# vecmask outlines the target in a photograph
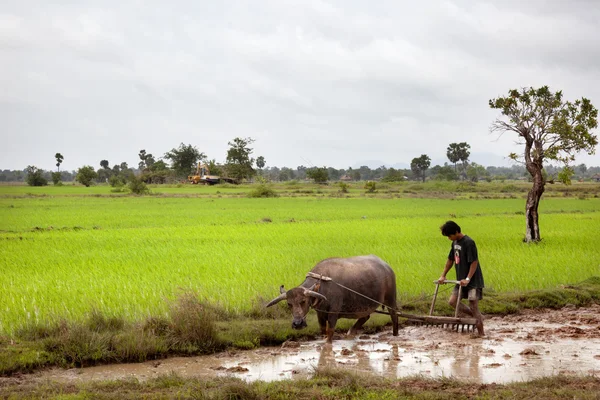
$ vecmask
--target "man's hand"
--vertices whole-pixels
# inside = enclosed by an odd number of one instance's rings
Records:
[[[446,281],[446,277],[444,276],[440,276],[439,280],[438,278],[438,283],[441,284],[442,284]]]
[[[464,287],[468,285],[470,281],[465,279],[464,279],[460,281],[460,285]]]

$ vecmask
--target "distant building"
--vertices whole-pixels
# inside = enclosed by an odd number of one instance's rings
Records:
[[[352,177],[346,174],[345,174],[340,177],[340,181],[352,181]]]
[[[600,182],[600,174],[594,174],[596,175],[592,176],[592,180],[597,181],[595,182]]]

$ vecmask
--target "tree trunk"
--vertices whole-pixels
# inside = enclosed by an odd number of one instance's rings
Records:
[[[533,181],[533,185],[528,194],[525,213],[526,217],[526,233],[525,242],[537,242],[541,240],[539,225],[538,206],[545,188],[545,184],[541,169],[533,167],[534,170],[532,174]]]

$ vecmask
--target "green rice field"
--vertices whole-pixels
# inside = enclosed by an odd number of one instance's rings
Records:
[[[451,243],[439,233],[439,225],[452,218],[476,241],[488,291],[507,292],[546,288],[580,281],[592,276],[600,276],[600,246],[597,242],[600,229],[600,198],[545,197],[540,205],[542,242],[536,245],[522,243],[525,227],[523,198],[472,199],[466,198],[409,198],[389,196],[365,196],[333,197],[316,194],[255,199],[244,197],[244,188],[193,187],[160,189],[162,195],[141,197],[111,194],[110,187],[53,187],[39,188],[0,186],[0,332],[10,333],[20,326],[32,322],[50,321],[56,318],[80,319],[93,308],[134,320],[167,312],[169,302],[183,291],[192,290],[206,300],[220,305],[233,312],[248,310],[253,303],[275,297],[281,284],[290,288],[302,282],[306,272],[323,258],[376,253],[395,269],[400,301],[434,290],[432,281],[440,275]]]

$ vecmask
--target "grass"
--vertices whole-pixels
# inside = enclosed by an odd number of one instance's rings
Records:
[[[591,376],[579,377],[557,376],[539,379],[529,382],[505,384],[475,384],[447,378],[431,379],[420,377],[412,377],[394,380],[333,369],[319,368],[311,379],[286,381],[245,383],[235,378],[196,379],[192,378],[184,378],[174,374],[157,377],[142,383],[135,379],[84,383],[69,383],[22,381],[8,382],[0,387],[0,396],[16,399],[35,398],[86,398],[153,399],[176,398],[215,399],[397,399],[597,399],[600,388],[600,378]]]
[[[166,315],[168,301],[174,299],[180,289],[193,291],[206,300],[232,312],[244,312],[258,295],[266,299],[276,296],[281,283],[289,288],[302,282],[305,274],[318,261],[327,257],[377,253],[396,270],[400,301],[433,291],[431,281],[439,276],[450,244],[439,233],[439,225],[449,218],[456,219],[477,242],[488,288],[498,292],[550,288],[560,284],[580,281],[600,274],[600,248],[594,244],[600,227],[600,199],[550,198],[541,204],[541,227],[544,240],[539,245],[527,245],[521,242],[523,231],[522,199],[465,200],[353,198],[226,198],[218,199],[162,197],[51,197],[0,198],[0,243],[0,305],[0,332],[10,333],[24,323],[55,319],[80,320],[93,306],[105,313],[135,320],[150,315]]]

